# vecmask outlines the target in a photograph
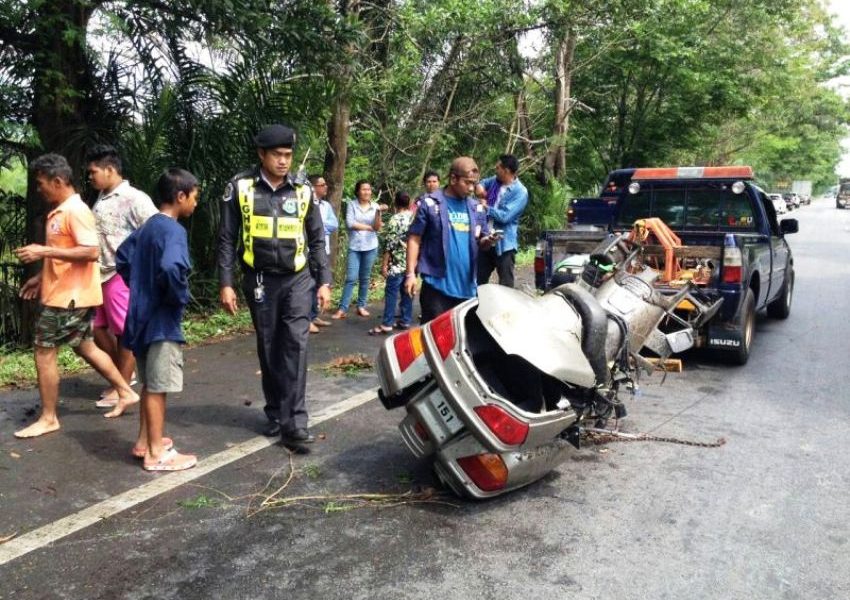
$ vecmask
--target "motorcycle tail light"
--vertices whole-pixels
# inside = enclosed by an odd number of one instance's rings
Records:
[[[474,411],[489,428],[499,440],[508,445],[518,445],[525,442],[529,429],[528,424],[517,419],[500,407],[495,405],[475,406]]]
[[[424,441],[429,441],[430,437],[427,432],[424,426],[421,422],[417,421],[414,426],[414,430],[417,435]]]
[[[421,328],[417,327],[409,330],[405,333],[396,336],[393,341],[394,348],[400,371],[404,371],[421,355],[423,351],[422,332]]]
[[[445,312],[432,321],[430,325],[430,330],[442,359],[445,360],[455,345],[455,335],[452,315],[453,309]]]
[[[504,488],[506,484],[508,475],[507,467],[501,457],[496,454],[486,453],[482,454],[464,457],[457,459],[457,463],[478,488],[484,491],[495,491]]]

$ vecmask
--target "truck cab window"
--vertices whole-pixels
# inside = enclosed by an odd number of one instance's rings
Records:
[[[708,182],[693,186],[689,190],[687,205],[687,226],[753,231],[756,229],[755,214],[748,193],[737,194],[733,193],[729,184],[716,182]]]

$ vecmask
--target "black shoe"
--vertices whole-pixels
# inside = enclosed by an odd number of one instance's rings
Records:
[[[281,438],[280,444],[293,454],[306,455],[311,453],[311,449],[306,445],[304,443],[291,441],[286,438]]]
[[[305,428],[297,428],[282,434],[282,439],[285,443],[289,442],[301,444],[307,444],[315,442],[315,436],[309,432],[309,430]]]
[[[281,428],[279,423],[275,422],[269,422],[262,431],[262,435],[269,437],[275,437],[281,434]]]

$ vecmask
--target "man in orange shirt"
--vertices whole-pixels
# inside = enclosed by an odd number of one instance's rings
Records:
[[[58,347],[66,343],[115,387],[124,402],[138,401],[138,397],[127,384],[108,355],[93,343],[92,323],[95,307],[103,303],[98,267],[99,245],[94,216],[76,192],[71,182],[72,170],[65,158],[56,154],[48,154],[35,159],[30,165],[38,191],[53,208],[47,217],[46,245],[32,244],[16,249],[15,254],[25,264],[44,259],[41,273],[26,281],[19,292],[22,298],[29,300],[40,296],[42,310],[37,322],[34,344],[42,411],[38,421],[14,433],[17,438],[33,438],[60,429],[57,412],[59,377],[57,362]]]

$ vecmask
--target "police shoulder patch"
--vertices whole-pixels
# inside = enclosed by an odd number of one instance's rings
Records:
[[[233,196],[234,192],[234,187],[232,182],[228,182],[225,188],[223,196],[223,201],[227,202],[231,200]]]

